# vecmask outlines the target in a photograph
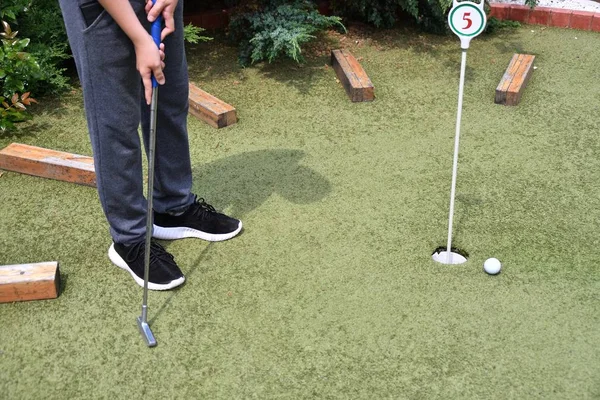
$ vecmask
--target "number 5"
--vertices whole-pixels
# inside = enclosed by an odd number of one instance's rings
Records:
[[[465,26],[461,29],[467,29],[471,27],[473,22],[472,21],[471,19],[467,18],[468,17],[469,17],[471,13],[469,12],[465,12],[463,16],[463,20],[468,22],[467,23],[466,26]]]

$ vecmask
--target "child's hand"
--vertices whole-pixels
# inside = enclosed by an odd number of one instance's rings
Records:
[[[161,33],[161,42],[167,36],[175,31],[175,28],[173,14],[179,0],[158,0],[153,4],[152,0],[146,0],[145,10],[148,15],[148,21],[153,22],[158,16],[162,14],[164,20],[165,26]]]
[[[134,43],[136,55],[136,67],[142,78],[145,94],[146,103],[150,105],[152,94],[152,84],[151,77],[154,76],[157,81],[161,85],[165,83],[165,79],[163,71],[165,67],[164,61],[165,55],[163,42],[158,49],[151,36],[148,35],[146,40],[141,43]]]

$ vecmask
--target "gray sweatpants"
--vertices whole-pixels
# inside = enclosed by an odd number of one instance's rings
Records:
[[[149,108],[145,103],[143,87],[139,73],[136,69],[136,58],[133,44],[108,13],[104,11],[87,27],[79,6],[89,0],[59,0],[82,87],[88,126],[93,152],[99,198],[110,227],[111,236],[115,242],[127,244],[138,242],[145,237],[146,214],[147,203],[143,193],[142,154],[138,131],[141,122],[143,139],[147,149],[149,130]],[[194,201],[191,192],[192,178],[187,131],[188,96],[188,73],[183,41],[182,0],[180,0],[175,13],[176,31],[165,39],[165,85],[159,85],[155,163],[154,208],[157,212],[177,212],[184,209]],[[129,0],[140,20],[148,27],[143,0]]]

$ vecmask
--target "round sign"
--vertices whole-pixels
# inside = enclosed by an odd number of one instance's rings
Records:
[[[470,2],[455,3],[457,4],[452,9],[448,17],[448,22],[451,29],[455,34],[461,38],[462,47],[467,49],[469,40],[483,32],[486,22],[486,17],[481,6]]]

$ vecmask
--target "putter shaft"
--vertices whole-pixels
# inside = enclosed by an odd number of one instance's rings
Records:
[[[141,315],[137,320],[140,332],[147,345],[150,347],[156,346],[157,343],[147,322],[147,307],[150,255],[151,241],[153,226],[153,197],[154,175],[154,166],[156,139],[156,128],[158,93],[158,87],[154,87],[152,93],[152,99],[150,109],[150,127],[149,138],[148,161],[147,203],[147,212],[144,263],[144,283],[142,309]]]

